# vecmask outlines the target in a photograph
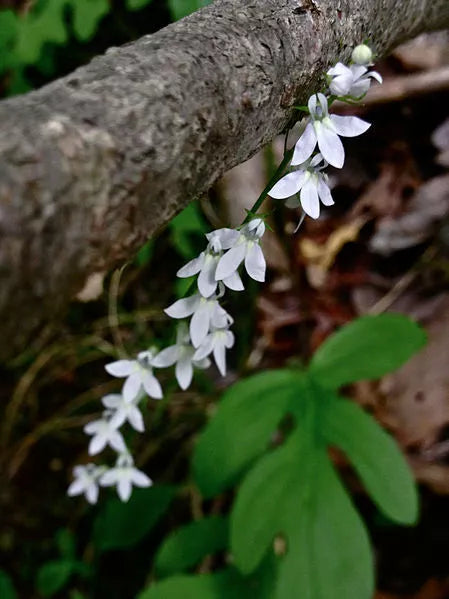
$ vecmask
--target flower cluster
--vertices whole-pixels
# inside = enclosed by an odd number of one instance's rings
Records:
[[[164,310],[166,314],[179,322],[175,343],[159,351],[154,348],[139,352],[136,359],[121,359],[106,365],[106,370],[111,376],[124,379],[121,393],[107,395],[102,398],[104,409],[101,418],[88,423],[83,430],[91,437],[88,448],[89,455],[93,456],[110,447],[116,454],[115,466],[110,467],[91,464],[75,466],[74,479],[67,492],[71,496],[84,494],[88,502],[96,504],[100,487],[116,486],[121,501],[129,500],[133,486],[148,487],[153,483],[148,476],[136,468],[120,428],[126,424],[139,433],[144,432],[144,420],[141,409],[145,398],[162,399],[163,391],[153,370],[175,366],[175,377],[181,389],[186,390],[192,382],[194,370],[209,368],[212,357],[221,376],[226,374],[226,351],[234,346],[234,335],[230,330],[233,320],[221,303],[227,290],[242,291],[244,287],[239,271],[242,263],[249,277],[262,283],[265,279],[266,265],[260,242],[265,230],[264,220],[254,214],[265,197],[262,193],[253,208],[252,214],[239,229],[221,228],[206,235],[207,245],[203,252],[178,270],[177,276],[181,278],[196,277],[196,291],[189,296],[179,299]],[[345,155],[340,137],[355,137],[365,132],[371,125],[357,117],[329,114],[329,106],[336,97],[346,101],[359,99],[367,92],[372,79],[382,82],[380,75],[368,68],[372,60],[372,52],[366,45],[360,45],[354,49],[350,66],[338,63],[328,71],[328,94],[314,93],[308,101],[308,112],[302,133],[294,148],[291,165],[296,168],[278,180],[269,193],[274,199],[287,199],[286,205],[291,208],[302,207],[303,213],[315,218],[319,218],[320,202],[326,206],[333,204],[328,178],[323,171],[329,164],[339,169],[343,166]],[[283,173],[281,164],[278,175]]]
[[[127,501],[132,493],[132,486],[147,487],[153,483],[148,476],[136,468],[120,429],[126,422],[137,432],[144,433],[144,421],[141,409],[142,402],[146,396],[159,401],[163,396],[162,388],[154,373],[154,369],[175,366],[175,376],[181,389],[186,390],[192,382],[194,368],[204,369],[210,366],[211,355],[221,375],[226,375],[226,350],[234,346],[234,334],[229,330],[234,320],[220,304],[227,288],[237,291],[245,289],[238,271],[243,262],[249,276],[258,281],[264,281],[266,265],[260,243],[266,228],[262,219],[254,218],[238,230],[226,228],[216,230],[206,235],[208,243],[204,252],[180,269],[176,275],[181,278],[197,276],[196,282],[197,290],[193,295],[178,300],[164,310],[167,315],[179,321],[175,344],[158,351],[153,348],[139,353],[135,359],[120,359],[104,366],[111,376],[124,379],[121,393],[107,395],[101,399],[105,409],[101,418],[88,423],[83,430],[91,437],[87,452],[93,457],[109,446],[117,455],[114,468],[91,464],[75,466],[74,471],[74,480],[67,491],[70,496],[84,494],[88,502],[96,504],[101,486],[116,486],[121,501]]]
[[[321,93],[312,94],[308,102],[308,114],[303,131],[295,146],[291,163],[296,169],[288,173],[275,184],[268,195],[276,199],[289,199],[286,203],[287,207],[295,208],[301,206],[304,213],[315,219],[320,215],[320,200],[326,207],[334,204],[326,174],[321,171],[329,165],[342,169],[345,157],[344,148],[340,137],[354,137],[362,134],[370,127],[369,123],[357,117],[329,114],[329,105],[336,98],[348,101],[360,100],[367,92],[373,79],[381,83],[382,79],[378,72],[368,70],[372,59],[372,51],[364,44],[355,48],[352,54],[352,62],[348,67],[340,62],[327,71],[329,91],[328,95]]]

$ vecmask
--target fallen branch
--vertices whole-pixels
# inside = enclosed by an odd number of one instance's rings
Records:
[[[7,359],[23,348],[44,323],[60,315],[71,298],[80,290],[91,273],[107,270],[128,258],[192,199],[204,193],[224,172],[251,156],[285,127],[294,113],[291,106],[306,99],[330,64],[339,58],[348,59],[351,47],[367,38],[382,56],[399,43],[422,32],[449,26],[449,2],[438,0],[301,0],[217,0],[214,4],[161,31],[118,49],[114,48],[68,76],[28,95],[0,102],[0,316],[2,324],[0,359]]]

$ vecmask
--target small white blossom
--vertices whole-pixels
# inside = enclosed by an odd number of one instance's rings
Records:
[[[220,306],[218,300],[222,293],[208,298],[203,297],[199,293],[195,293],[194,295],[178,300],[164,310],[166,314],[172,318],[181,319],[192,316],[189,327],[191,341],[195,348],[199,347],[212,327],[226,327],[232,320],[231,316]]]
[[[265,281],[265,276],[266,264],[260,244],[260,239],[263,235],[265,231],[265,225],[262,219],[255,218],[241,228],[239,237],[235,243],[220,259],[216,270],[215,277],[218,281],[226,279],[235,273],[243,261],[248,275],[255,280],[261,282]]]
[[[311,95],[308,104],[311,119],[307,124],[303,133],[296,144],[291,165],[298,165],[304,163],[312,154],[317,144],[324,159],[334,167],[339,168],[343,166],[345,155],[343,145],[339,137],[353,137],[364,133],[371,125],[358,117],[349,116],[329,115],[327,99],[322,93]]]
[[[110,421],[112,426],[116,428],[121,427],[123,423],[127,421],[137,432],[144,432],[144,423],[141,411],[138,406],[139,396],[131,401],[126,401],[121,394],[110,394],[103,397],[102,400],[103,405],[111,411]]]
[[[339,62],[335,66],[329,69],[327,73],[331,78],[329,86],[331,93],[337,96],[351,96],[356,99],[362,97],[369,90],[371,83],[370,78],[376,79],[380,83],[382,83],[382,78],[380,74],[375,71],[368,71],[366,66],[355,64],[349,67]]]
[[[186,323],[183,322],[178,325],[176,344],[168,347],[164,349],[154,358],[152,362],[155,367],[162,368],[169,367],[176,363],[175,372],[176,378],[181,389],[185,390],[190,386],[193,375],[193,367],[202,368],[208,368],[210,364],[209,360],[201,359],[194,359],[195,350],[190,343],[190,337]]]
[[[217,288],[217,282],[215,278],[216,268],[223,251],[232,247],[239,237],[239,232],[233,229],[223,228],[214,231],[206,235],[209,242],[207,249],[196,258],[190,261],[177,272],[177,276],[181,278],[185,278],[193,276],[199,273],[197,282],[199,291],[203,297],[209,297],[215,293]],[[240,291],[244,289],[242,282],[238,273],[234,273],[222,281],[226,286],[235,291]]]
[[[373,59],[373,54],[371,49],[365,44],[360,44],[355,47],[352,52],[352,56],[351,57],[353,62],[359,65],[370,65]]]
[[[105,418],[104,418],[87,423],[84,428],[84,432],[87,434],[92,435],[89,445],[88,452],[90,455],[94,455],[100,452],[108,445],[118,452],[123,452],[126,448],[122,435],[111,421]]]
[[[274,186],[268,194],[275,199],[281,199],[290,198],[285,205],[291,208],[296,208],[301,205],[305,213],[315,219],[319,217],[320,209],[320,200],[324,205],[329,206],[334,204],[328,182],[328,176],[321,171],[328,165],[319,153],[311,159],[299,166],[298,170],[289,173],[280,179]],[[300,191],[300,200],[294,197]]]
[[[214,359],[218,369],[223,377],[226,373],[226,349],[233,347],[235,340],[233,333],[227,329],[223,328],[219,328],[214,330],[207,335],[203,343],[196,351],[194,355],[194,359],[201,360],[213,353]]]
[[[123,387],[122,393],[125,401],[130,402],[136,398],[143,388],[150,397],[156,399],[161,399],[163,395],[160,384],[153,374],[151,363],[154,353],[151,351],[144,351],[139,353],[136,360],[119,360],[106,365],[105,368],[108,373],[116,377],[127,377]]]
[[[101,486],[112,486],[116,485],[118,494],[120,498],[123,502],[127,502],[131,495],[133,485],[140,487],[148,487],[152,485],[152,481],[146,474],[134,467],[132,458],[129,454],[125,453],[118,457],[116,466],[110,469],[101,476],[99,482]]]
[[[70,485],[67,491],[68,496],[74,496],[84,494],[88,502],[92,504],[96,503],[98,499],[99,489],[98,484],[100,476],[105,472],[105,468],[97,466],[93,464],[89,464],[85,466],[80,465],[74,467],[73,472],[75,480]]]

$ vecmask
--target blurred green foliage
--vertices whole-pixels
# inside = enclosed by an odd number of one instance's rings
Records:
[[[111,0],[37,0],[25,14],[17,14],[10,10],[0,10],[0,77],[3,81],[4,94],[8,95],[22,93],[33,88],[33,82],[29,76],[30,68],[49,78],[59,75],[55,58],[57,50],[71,51],[72,46],[89,42],[95,46],[96,36],[101,37],[102,24],[114,23],[119,29],[128,31],[130,40],[145,32],[139,28],[134,29],[127,24],[126,11],[132,13],[142,11],[152,4],[154,0],[123,0],[121,6]],[[172,19],[177,20],[210,3],[211,0],[167,0],[166,8]],[[111,17],[109,22],[104,18]]]

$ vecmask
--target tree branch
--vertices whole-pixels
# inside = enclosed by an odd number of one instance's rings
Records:
[[[319,85],[323,73],[335,60],[349,58],[351,47],[367,38],[380,55],[419,33],[449,26],[449,3],[445,0],[217,0],[214,4],[173,25],[119,49],[113,48],[86,66],[34,93],[0,102],[0,317],[3,331],[0,358],[4,360],[23,348],[46,321],[60,314],[91,272],[109,269],[130,256],[148,239],[190,201],[207,190],[225,171],[250,157],[284,128],[292,116],[292,105],[305,100]]]

